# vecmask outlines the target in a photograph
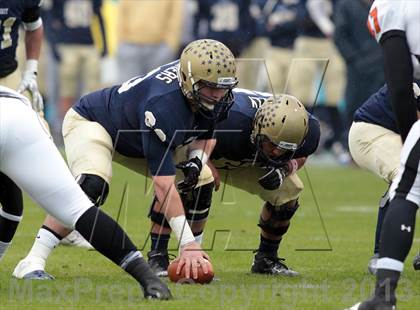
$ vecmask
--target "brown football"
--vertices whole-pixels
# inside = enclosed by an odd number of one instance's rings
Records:
[[[208,273],[204,274],[203,270],[200,265],[198,269],[198,276],[197,280],[192,278],[192,274],[190,271],[190,277],[189,279],[185,277],[185,264],[182,268],[180,274],[176,274],[176,272],[178,265],[179,260],[173,260],[168,267],[168,276],[171,281],[176,283],[185,284],[195,284],[193,283],[205,284],[209,283],[213,280],[214,274],[212,264],[207,260],[205,260],[207,264],[208,268]]]

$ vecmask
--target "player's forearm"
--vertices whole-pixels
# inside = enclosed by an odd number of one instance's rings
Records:
[[[413,69],[408,45],[406,39],[405,33],[401,31],[389,31],[383,35],[380,42],[382,47],[384,57],[385,69],[385,76],[389,91],[391,102],[396,118],[403,141],[406,137],[411,127],[417,119],[416,108],[412,83],[413,83]]]
[[[185,214],[181,199],[174,184],[175,176],[159,176],[154,178],[154,182],[155,194],[161,206],[160,213],[164,214],[172,230],[180,243],[181,248],[187,244],[195,241],[194,236],[186,220]]]
[[[41,49],[43,34],[43,28],[42,26],[32,31],[26,31],[25,34],[25,41],[26,59],[30,59],[39,60]]]

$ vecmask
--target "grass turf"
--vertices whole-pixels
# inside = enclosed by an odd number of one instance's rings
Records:
[[[212,259],[217,279],[209,285],[181,285],[169,284],[175,299],[167,302],[145,301],[136,282],[118,268],[95,252],[59,246],[48,261],[47,270],[55,276],[56,280],[48,282],[28,282],[12,279],[11,274],[15,265],[28,252],[45,214],[26,197],[24,217],[11,246],[0,265],[0,309],[45,309],[52,308],[81,309],[264,309],[343,309],[368,296],[374,284],[374,278],[366,273],[366,265],[372,251],[378,199],[385,189],[385,184],[372,175],[354,168],[324,168],[309,166],[306,171],[301,171],[300,175],[306,186],[300,200],[301,207],[294,217],[291,227],[281,245],[280,256],[285,258],[288,265],[302,274],[298,278],[288,278],[253,275],[249,272],[253,256],[252,249],[258,247],[259,231],[256,225],[262,203],[258,198],[229,186],[216,193],[205,235],[204,246]],[[146,216],[151,200],[150,192],[143,178],[115,164],[111,191],[103,210],[115,218],[119,217],[119,222],[145,254],[150,245],[146,236],[150,226]],[[406,263],[406,268],[398,289],[399,310],[420,309],[420,272],[413,272],[411,261],[420,244],[416,239]],[[171,241],[171,247],[175,249],[176,243]]]

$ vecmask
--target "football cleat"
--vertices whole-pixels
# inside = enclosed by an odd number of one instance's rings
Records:
[[[413,266],[414,270],[420,270],[420,253],[419,251],[415,257],[414,256],[413,262]]]
[[[74,230],[64,238],[60,241],[60,244],[68,246],[83,248],[90,250],[94,250],[93,246],[87,241],[86,241],[80,233],[75,230]]]
[[[161,277],[167,277],[168,275],[167,268],[168,270],[169,262],[169,256],[167,251],[153,250],[147,253],[148,259],[148,263],[150,267],[156,276]]]
[[[368,265],[368,272],[373,275],[376,275],[377,271],[377,262],[379,257],[379,253],[375,253],[370,259]]]
[[[156,277],[156,279],[152,279],[147,281],[147,284],[143,287],[142,288],[144,295],[145,298],[148,299],[167,300],[172,299],[172,295],[167,285],[160,281],[160,279]]]
[[[374,295],[367,300],[363,302],[360,302],[349,308],[344,309],[346,310],[396,310],[396,305],[390,302],[388,302]]]
[[[51,280],[55,278],[44,270],[45,266],[45,262],[36,258],[25,258],[18,263],[13,272],[12,276],[18,279],[44,280]]]
[[[275,257],[267,256],[261,253],[257,253],[254,258],[254,260],[251,268],[251,272],[254,273],[264,274],[277,275],[285,276],[294,277],[299,275],[299,273],[288,268],[284,261],[286,259]]]

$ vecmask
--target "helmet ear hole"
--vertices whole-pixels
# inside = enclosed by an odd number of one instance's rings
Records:
[[[184,72],[181,72],[182,79],[184,82],[188,79],[187,78]]]

